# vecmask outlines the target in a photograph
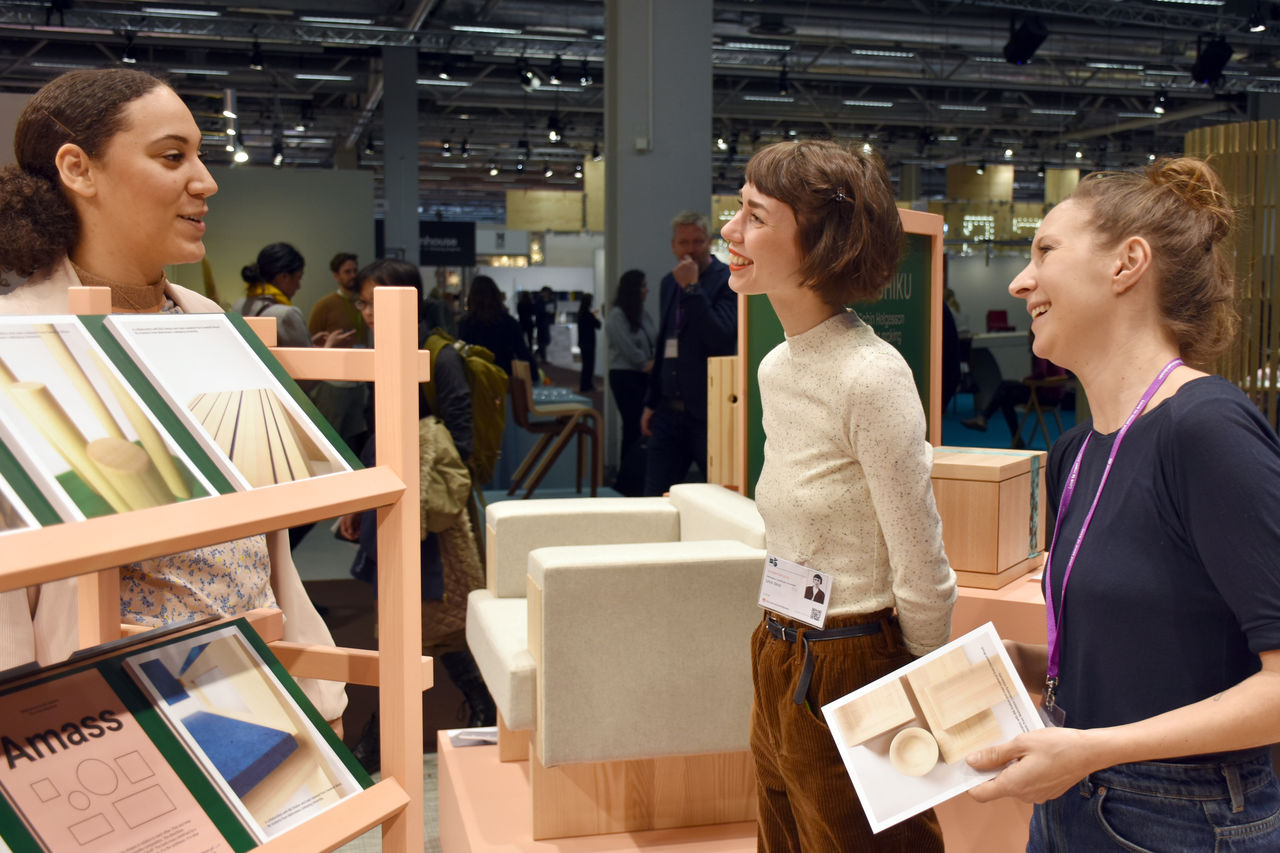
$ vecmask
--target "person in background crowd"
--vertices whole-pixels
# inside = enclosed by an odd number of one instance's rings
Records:
[[[329,267],[338,286],[336,290],[320,298],[312,308],[308,321],[309,333],[352,331],[353,335],[344,343],[349,346],[368,346],[368,330],[362,315],[354,306],[359,294],[355,287],[355,279],[358,268],[356,255],[341,251],[331,259]]]
[[[535,333],[536,325],[536,309],[533,296],[529,291],[520,290],[517,297],[517,318],[528,348],[532,352],[536,345]]]
[[[577,316],[578,341],[581,359],[580,391],[590,393],[595,391],[594,378],[596,350],[596,332],[602,325],[592,308],[593,294],[587,293],[581,296]]]
[[[657,331],[655,322],[643,308],[648,291],[646,275],[641,270],[633,269],[622,273],[612,306],[606,315],[605,336],[609,351],[609,385],[622,422],[620,454],[623,468],[641,436],[640,424],[649,377],[654,361],[654,350]],[[644,481],[642,473],[640,490]]]
[[[685,210],[673,218],[671,248],[677,262],[660,284],[660,317],[654,364],[641,421],[642,434],[650,436],[644,494],[656,497],[687,477],[691,465],[696,466],[703,481],[706,477],[707,387],[707,357],[733,355],[737,348],[737,295],[728,287],[729,267],[711,255],[708,217],[699,212]]]
[[[492,278],[479,274],[472,281],[468,295],[466,311],[459,322],[459,338],[471,344],[476,344],[486,348],[494,354],[494,362],[510,375],[512,360],[516,358],[529,362],[533,368],[533,357],[526,345],[517,320],[510,315],[504,304],[505,296]]]
[[[555,323],[557,300],[555,293],[549,286],[544,286],[539,291],[535,300],[535,318],[537,346],[536,353],[539,362],[545,364],[547,360],[547,351],[551,338],[551,328]]]
[[[1160,159],[1141,172],[1094,172],[1047,214],[1034,237],[1030,263],[1008,286],[1031,316],[1035,354],[1071,371],[1084,388],[1093,416],[1059,437],[1050,452],[1046,485],[1057,518],[1044,576],[1049,646],[1005,642],[1020,675],[1032,692],[1042,691],[1045,715],[1056,724],[970,755],[970,766],[1000,774],[971,791],[980,802],[1007,795],[1035,803],[1027,851],[1280,851],[1280,793],[1268,746],[1280,740],[1280,518],[1280,438],[1238,387],[1203,370],[1232,345],[1238,328],[1232,240],[1235,213],[1217,173],[1201,159]]]

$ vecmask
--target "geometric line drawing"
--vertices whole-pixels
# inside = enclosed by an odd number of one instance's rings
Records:
[[[156,785],[115,801],[114,807],[129,829],[135,829],[147,822],[174,811],[176,807],[162,787]]]
[[[68,829],[75,841],[82,846],[86,845],[113,832],[110,821],[101,813],[83,821],[70,825]]]
[[[82,791],[74,791],[67,795],[67,804],[78,811],[86,811],[91,807],[92,803],[90,797]]]
[[[116,758],[115,762],[120,771],[130,783],[136,783],[154,776],[154,772],[140,753],[135,750],[124,754]]]
[[[32,791],[42,803],[49,802],[57,798],[61,795],[55,783],[50,779],[46,777],[32,782],[30,787]]]
[[[83,761],[76,767],[76,776],[83,787],[91,793],[103,796],[114,793],[119,788],[119,779],[116,773],[109,764],[99,759],[91,758]]]

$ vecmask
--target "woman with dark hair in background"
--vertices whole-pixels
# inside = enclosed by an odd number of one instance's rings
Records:
[[[532,351],[535,345],[536,308],[533,296],[530,291],[518,291],[517,300],[517,315],[519,324],[527,346]]]
[[[594,374],[596,351],[596,335],[601,323],[592,308],[593,294],[587,293],[581,296],[577,316],[578,341],[581,359],[580,391],[590,393],[595,391]]]
[[[0,169],[0,273],[29,277],[0,299],[0,314],[60,314],[68,312],[67,288],[84,284],[109,287],[113,312],[222,312],[216,303],[166,280],[164,266],[201,261],[208,199],[218,187],[199,157],[202,133],[182,99],[162,80],[134,69],[69,71],[50,82],[32,97],[18,119],[14,140],[15,164]],[[192,615],[237,616],[255,608],[279,606],[285,613],[285,640],[332,645],[332,638],[301,584],[282,531],[136,562],[120,568],[122,620],[153,627]],[[78,632],[76,581],[68,578],[33,589],[0,592],[0,669],[33,660],[46,664],[61,660],[75,649]],[[304,688],[325,718],[338,723],[347,698],[342,684],[304,680]]]
[[[525,342],[518,321],[510,315],[504,304],[504,295],[492,278],[484,275],[478,275],[472,281],[468,292],[466,310],[459,322],[459,339],[484,347],[493,353],[495,363],[510,376],[512,360],[517,358],[533,364],[533,357]]]
[[[656,322],[643,308],[648,289],[644,271],[633,269],[622,273],[612,306],[606,316],[605,335],[609,352],[609,385],[622,422],[620,457],[622,466],[626,467],[628,454],[640,438],[640,423],[648,381],[648,375],[653,366],[656,331]],[[643,464],[639,476],[643,480]]]
[[[277,319],[277,341],[279,346],[302,347],[317,345],[331,345],[348,340],[355,335],[354,329],[334,332],[323,331],[311,336],[301,310],[292,304],[292,299],[300,289],[305,263],[303,256],[290,243],[278,242],[266,246],[259,252],[255,264],[244,267],[241,274],[247,285],[246,296],[234,303],[232,310],[245,316],[269,316]]]

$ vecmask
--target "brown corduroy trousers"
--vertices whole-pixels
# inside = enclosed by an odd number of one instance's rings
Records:
[[[809,643],[814,666],[805,704],[795,705],[793,697],[802,673],[804,653],[801,643],[772,637],[762,620],[751,639],[755,691],[751,721],[750,744],[755,762],[759,808],[758,850],[767,853],[855,853],[863,851],[901,851],[905,853],[929,853],[944,850],[940,825],[932,810],[873,835],[831,733],[820,711],[821,706],[901,667],[913,659],[902,642],[900,629],[887,610],[880,613],[834,616],[827,620],[827,629],[882,620],[883,631],[872,635]],[[805,632],[805,625],[776,616],[779,623]]]

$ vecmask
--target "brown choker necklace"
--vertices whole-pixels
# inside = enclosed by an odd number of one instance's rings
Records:
[[[167,281],[163,274],[159,280],[153,284],[137,285],[123,284],[106,279],[89,272],[71,261],[74,270],[81,283],[86,286],[102,286],[110,288],[113,311],[130,313],[152,313],[160,311],[164,306]]]

